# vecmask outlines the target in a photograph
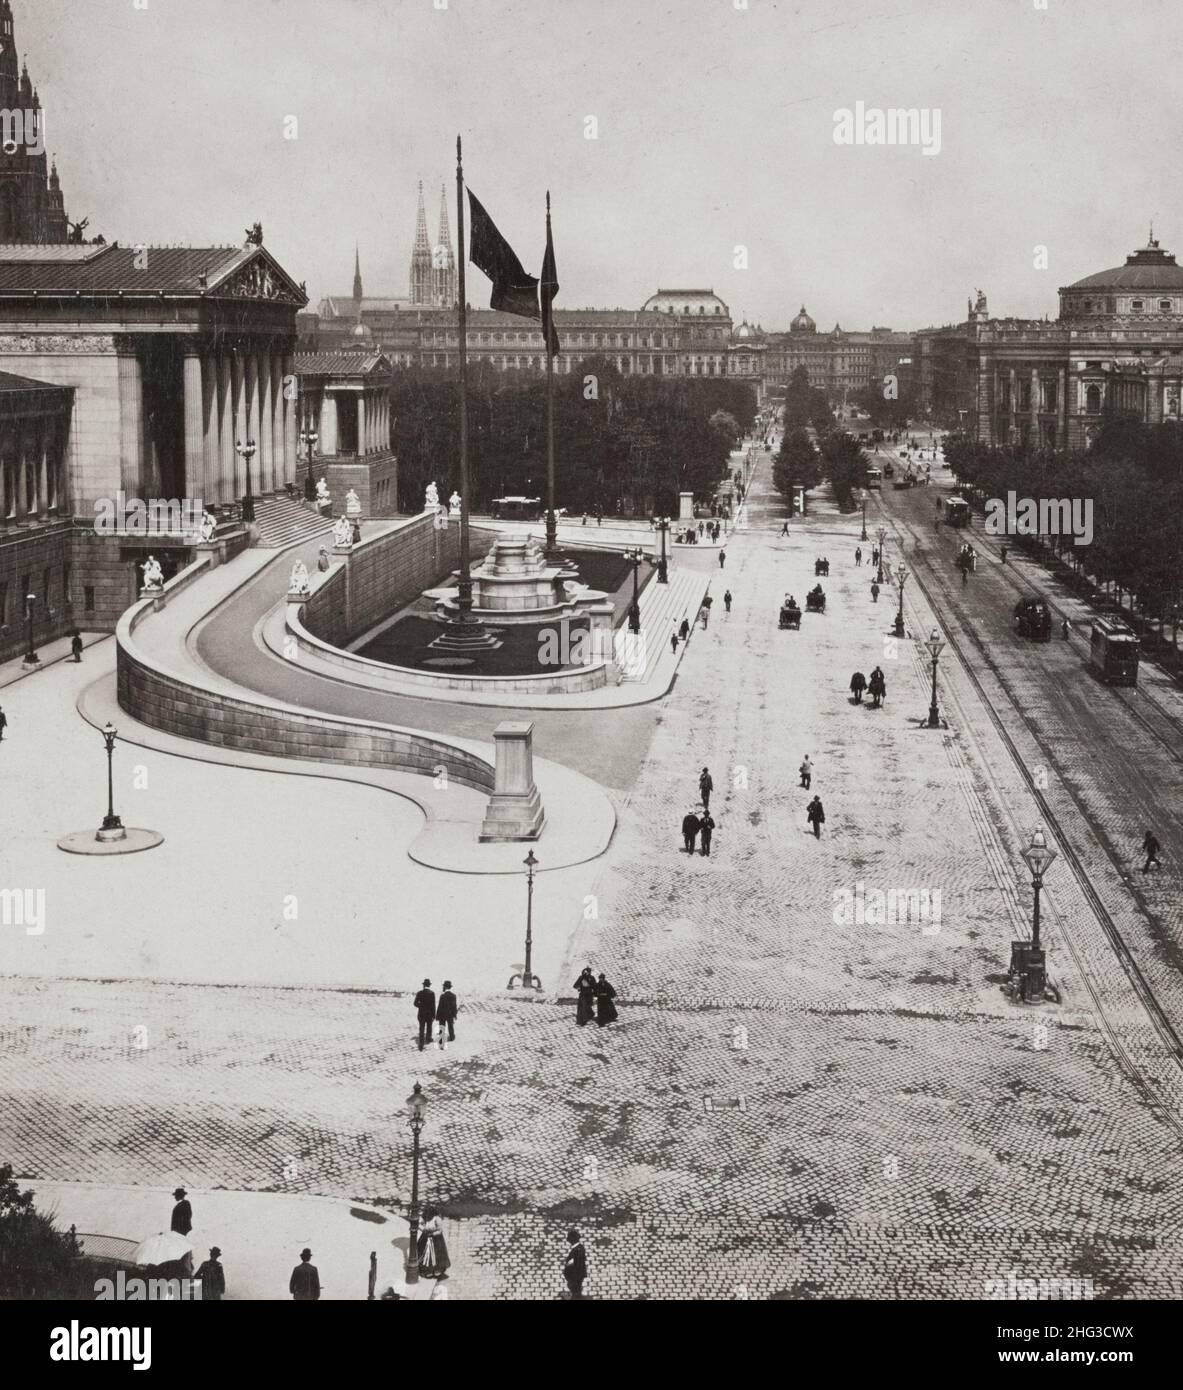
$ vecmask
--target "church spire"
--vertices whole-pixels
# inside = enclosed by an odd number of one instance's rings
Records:
[[[441,184],[441,199],[438,244],[452,254],[447,202],[447,189],[445,184]]]
[[[430,260],[430,249],[423,196],[423,186],[421,180],[418,186],[418,203],[416,229],[413,254],[425,254]]]
[[[422,180],[418,187],[418,204],[415,236],[411,260],[410,279],[410,298],[413,305],[429,305],[432,301],[432,257],[426,222]]]
[[[353,300],[360,305],[363,296],[363,292],[360,266],[359,247],[355,242],[355,271],[353,283]]]

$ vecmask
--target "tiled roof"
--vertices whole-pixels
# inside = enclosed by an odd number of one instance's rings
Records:
[[[113,245],[100,249],[100,254],[84,259],[6,259],[0,247],[0,294],[12,295],[61,292],[93,295],[123,291],[129,294],[167,294],[197,297],[203,289],[198,276],[205,275],[210,284],[252,258],[258,248],[252,245],[243,247],[124,247]]]
[[[391,365],[381,352],[370,350],[362,352],[355,351],[299,353],[295,354],[295,370],[297,375],[308,376],[332,376],[367,375],[378,369],[389,369]]]

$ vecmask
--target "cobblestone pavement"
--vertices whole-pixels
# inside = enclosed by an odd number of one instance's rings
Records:
[[[1012,937],[1027,934],[1018,845],[1039,812],[971,684],[952,663],[944,675],[952,732],[918,730],[929,694],[914,644],[889,641],[890,591],[871,603],[868,568],[852,564],[859,525],[822,507],[782,541],[764,464],[754,483],[749,529],[732,538],[725,577],[736,605],[695,636],[624,807],[617,835],[590,897],[535,931],[575,930],[562,986],[588,961],[621,989],[619,1025],[577,1029],[569,996],[468,1000],[450,1051],[417,1054],[409,998],[383,993],[4,979],[0,1150],[32,1178],[312,1192],[398,1208],[409,1196],[409,1142],[400,1104],[418,1078],[432,1098],[424,1150],[424,1195],[443,1204],[455,1233],[453,1297],[557,1297],[564,1228],[574,1220],[587,1232],[593,1297],[982,1297],[988,1280],[1017,1277],[1090,1279],[1096,1297],[1180,1297],[1180,1160],[1174,1066],[1120,972],[1085,928],[1090,908],[1069,874],[1048,883],[1047,938],[1064,1004],[1024,1011],[998,992]],[[704,763],[713,770],[716,835],[711,859],[682,854],[678,828]],[[869,926],[840,908],[861,882],[865,898],[893,889],[929,894],[925,919]],[[800,632],[779,632],[774,614],[786,588],[804,596],[816,552],[830,555],[829,612],[805,617]],[[849,703],[849,673],[878,663],[887,671],[888,699],[881,711]],[[820,841],[809,834],[795,768],[808,751],[828,818]],[[931,618],[919,593],[905,604],[912,627],[925,632]],[[1102,1011],[1089,984],[1105,979]]]

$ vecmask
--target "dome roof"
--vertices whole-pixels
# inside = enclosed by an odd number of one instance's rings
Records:
[[[736,331],[735,336],[742,339],[747,339],[753,336],[753,328],[744,320],[740,325]]]
[[[798,315],[792,321],[790,325],[790,332],[816,332],[816,323],[806,312],[804,305],[802,305]]]
[[[1157,242],[1151,239],[1149,245],[1136,251],[1127,257],[1124,266],[1101,271],[1073,282],[1067,289],[1116,289],[1146,291],[1183,291],[1183,267],[1178,266],[1174,255],[1162,250]]]

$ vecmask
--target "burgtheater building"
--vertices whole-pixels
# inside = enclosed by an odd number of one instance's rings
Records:
[[[192,558],[197,533],[160,521],[146,530],[141,516],[96,530],[96,515],[127,499],[176,501],[179,512],[200,516],[200,506],[218,508],[229,519],[246,491],[246,460],[235,445],[254,442],[250,479],[254,497],[276,492],[295,480],[297,459],[296,318],[307,297],[263,247],[259,229],[241,247],[121,247],[116,244],[8,245],[0,252],[0,411],[0,660],[19,652],[30,594],[36,642],[62,635],[73,626],[108,630],[137,593],[138,566],[151,551],[169,576]]]
[[[964,324],[917,334],[921,405],[949,423],[960,422],[976,438],[988,444],[1029,443],[1058,448],[1087,448],[1107,411],[1131,412],[1147,424],[1179,419],[1183,371],[1183,270],[1151,235],[1146,246],[1129,253],[1123,265],[1091,274],[1060,289],[1057,320],[991,319],[981,294]]]

